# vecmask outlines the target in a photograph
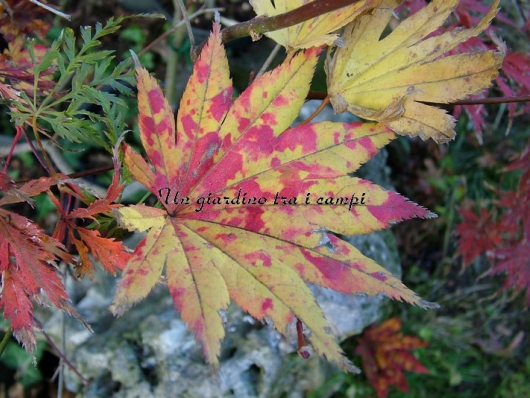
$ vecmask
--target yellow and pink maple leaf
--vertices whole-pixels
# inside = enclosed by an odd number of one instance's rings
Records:
[[[175,125],[172,111],[157,83],[146,70],[137,65],[140,136],[150,164],[126,144],[124,161],[134,177],[159,198],[164,208],[133,205],[115,210],[122,226],[133,231],[149,231],[136,248],[123,274],[112,307],[114,314],[121,314],[148,294],[164,273],[176,308],[202,346],[207,361],[216,367],[224,334],[223,321],[219,313],[232,300],[257,319],[269,318],[280,332],[285,333],[289,324],[301,320],[309,331],[308,339],[314,350],[345,370],[355,371],[355,367],[345,358],[306,282],[349,294],[379,294],[425,307],[430,306],[383,268],[335,235],[363,234],[388,227],[392,223],[413,217],[431,217],[432,213],[401,196],[364,180],[349,176],[396,136],[384,124],[324,122],[291,127],[306,97],[320,50],[309,49],[290,56],[278,68],[260,77],[233,102],[227,58],[221,42],[219,25],[215,25],[213,32],[198,61],[182,98]]]

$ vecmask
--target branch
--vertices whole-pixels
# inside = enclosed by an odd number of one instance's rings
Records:
[[[530,102],[530,95],[526,96],[516,97],[498,97],[488,98],[472,99],[456,101],[450,103],[450,105],[469,105],[492,104],[512,103],[523,102]]]
[[[448,103],[438,103],[434,102],[422,101],[420,102],[429,105],[470,105],[493,104],[511,103],[526,102],[530,102],[530,95],[525,96],[515,97],[501,97],[485,98],[473,99],[461,100]],[[310,91],[306,97],[309,101],[309,99],[317,99],[324,100],[329,94],[325,92],[320,92]]]
[[[306,21],[329,12],[354,4],[361,0],[316,0],[291,11],[271,17],[259,16],[247,21],[226,28],[221,31],[221,37],[223,43],[239,38],[250,36],[254,37],[269,32],[289,27]],[[198,57],[206,41],[194,49],[195,57]]]

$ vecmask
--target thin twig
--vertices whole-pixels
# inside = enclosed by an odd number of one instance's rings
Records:
[[[1,357],[7,345],[10,340],[12,332],[12,329],[9,325],[2,340],[0,343],[0,357]]]
[[[61,356],[59,367],[59,373],[57,389],[57,398],[63,398],[64,380],[65,366],[65,362]],[[61,346],[61,350],[66,358],[66,314],[63,310],[61,313],[61,339],[62,337]],[[63,285],[66,286],[67,280],[66,264],[62,263],[62,267],[64,267],[64,271],[62,276],[63,280]],[[70,195],[68,195],[68,199],[72,199]],[[61,196],[65,195],[61,191]]]
[[[166,69],[164,82],[165,84],[165,96],[171,107],[173,107],[176,94],[176,80],[180,54],[176,50],[179,48],[183,41],[185,35],[179,30],[175,30],[173,34],[169,39],[170,44],[170,48],[175,50],[169,52],[166,62]],[[177,21],[181,20],[185,23],[182,18],[181,11],[177,3],[179,0],[173,0],[174,8],[173,21]]]
[[[456,101],[450,103],[450,105],[469,105],[492,104],[513,103],[526,102],[530,102],[530,95],[526,96],[516,97],[499,97],[476,99],[472,99]],[[435,103],[433,104],[442,105]],[[429,104],[431,103],[425,102]]]
[[[64,12],[59,11],[54,8],[49,6],[49,5],[44,4],[37,0],[28,0],[31,2],[53,13],[70,21],[71,21],[72,18],[71,15],[63,13]]]
[[[259,71],[254,78],[255,79],[259,78],[266,71],[273,60],[279,51],[281,47],[280,43],[275,45],[275,46]]]
[[[5,173],[6,173],[14,152],[17,144],[22,134],[22,127],[17,125],[16,129],[16,133],[11,146],[7,157],[3,171]]]
[[[173,25],[165,32],[150,43],[138,53],[138,57],[146,53],[151,50],[154,46],[171,35],[174,31],[182,26],[185,22],[182,20]],[[211,13],[223,11],[223,8],[207,8],[205,9],[199,10],[192,14],[188,16],[190,20],[207,13]]]
[[[225,43],[232,40],[248,36],[258,36],[268,32],[286,28],[306,21],[316,17],[341,8],[351,5],[361,0],[336,0],[332,1],[326,0],[316,0],[288,12],[270,17],[259,16],[251,20],[234,25],[224,29],[221,32],[222,43]],[[196,56],[198,56],[206,42],[206,40],[193,50]]]
[[[41,332],[50,346],[51,346],[68,367],[79,377],[85,386],[86,386],[90,385],[90,381],[84,378],[80,373],[70,362],[56,345],[53,341],[45,331],[41,329]]]
[[[515,97],[497,97],[489,98],[471,99],[455,101],[448,103],[441,103],[422,101],[421,102],[425,104],[432,105],[470,105],[493,104],[513,103],[526,102],[530,102],[530,95],[525,96]],[[319,99],[323,100],[328,94],[325,92],[320,92],[310,91],[307,96],[307,99]]]
[[[322,111],[329,102],[329,96],[326,96],[323,100],[320,105],[313,113],[313,114],[299,124],[300,125],[298,126],[307,124],[311,121]]]
[[[182,0],[175,0],[175,1],[180,9],[181,10],[182,18],[186,26],[188,32],[188,36],[190,41],[190,57],[194,62],[194,54],[193,50],[195,46],[195,41],[191,26],[190,20],[187,13],[187,10]]]
[[[54,176],[56,174],[54,169],[52,173],[51,163],[48,158],[46,152],[43,147],[39,137],[36,129],[34,126],[34,133],[36,140],[37,145],[38,144],[39,148],[45,159],[42,159],[29,136],[23,127],[21,128],[22,132],[26,138],[26,140],[36,158],[42,166],[47,172],[50,176]],[[33,125],[36,126],[36,122],[34,117]]]

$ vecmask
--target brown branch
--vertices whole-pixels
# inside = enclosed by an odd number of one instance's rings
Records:
[[[485,98],[473,99],[461,100],[448,103],[441,103],[422,101],[420,102],[429,105],[470,105],[493,104],[511,103],[526,102],[530,102],[530,95],[525,96],[515,97],[501,97]],[[305,99],[317,99],[324,100],[329,94],[325,92],[320,92],[310,91]]]
[[[103,166],[86,170],[78,172],[76,172],[66,175],[69,179],[75,179],[98,174],[109,171],[114,169],[114,165],[110,165],[106,166]],[[32,180],[25,179],[23,180],[19,180],[15,181],[15,184],[18,185],[26,183]],[[60,181],[59,179],[58,182]]]
[[[496,97],[490,98],[472,99],[456,101],[449,103],[449,105],[469,105],[492,104],[512,103],[523,102],[530,102],[530,94],[529,96],[513,97]],[[434,103],[433,104],[440,105],[442,104]]]
[[[289,27],[306,21],[329,12],[354,4],[361,0],[316,0],[288,12],[270,17],[259,16],[247,21],[226,28],[221,31],[222,42],[225,43],[229,41],[247,36],[254,36]],[[206,41],[193,50],[197,58],[206,42]]]
[[[87,170],[78,172],[72,173],[66,176],[72,179],[80,178],[92,175],[98,174],[109,171],[114,169],[114,165],[107,165],[109,166],[104,166]]]

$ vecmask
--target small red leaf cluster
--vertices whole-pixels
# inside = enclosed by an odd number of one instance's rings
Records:
[[[490,274],[505,274],[506,278],[502,289],[513,288],[518,291],[526,289],[526,303],[530,306],[530,268],[528,260],[530,256],[530,203],[528,199],[530,195],[530,150],[528,146],[506,170],[521,170],[522,172],[517,189],[513,191],[498,192],[499,199],[497,211],[490,211],[484,207],[480,208],[480,216],[468,209],[459,210],[463,220],[456,228],[458,236],[458,253],[463,256],[463,266],[465,267],[475,260],[478,256],[486,254],[491,263]]]
[[[98,199],[83,209],[76,209],[66,213],[58,200],[48,190],[60,181],[54,178],[41,178],[17,187],[4,171],[0,171],[0,189],[3,195],[0,199],[0,269],[1,281],[0,308],[5,318],[10,320],[15,335],[30,352],[36,345],[34,328],[38,325],[33,316],[33,300],[42,306],[47,303],[45,297],[54,305],[79,319],[79,317],[71,305],[60,276],[59,267],[60,262],[74,265],[79,275],[91,275],[94,264],[88,256],[89,251],[95,260],[99,261],[105,269],[114,272],[114,268],[123,269],[130,256],[121,243],[109,238],[101,237],[99,232],[80,227],[75,223],[79,219],[94,218],[95,214],[109,212],[116,206],[111,204],[121,191],[121,186],[118,186],[119,173],[116,173],[106,199]],[[4,206],[24,202],[32,203],[31,198],[47,190],[62,216],[55,232],[52,236],[45,233],[39,226],[29,219],[6,209]],[[61,242],[65,241],[66,234],[72,240],[81,256],[77,262]],[[72,184],[71,196],[85,201],[88,199]]]
[[[116,241],[112,238],[102,237],[99,231],[85,228],[77,225],[79,220],[89,219],[96,221],[95,214],[109,213],[118,206],[112,204],[119,196],[123,187],[119,185],[120,174],[117,170],[113,177],[112,182],[108,190],[106,198],[98,199],[89,204],[87,208],[76,208],[68,213],[64,210],[55,196],[47,192],[62,216],[53,236],[62,242],[67,236],[74,244],[79,254],[79,260],[76,265],[77,276],[81,278],[87,275],[92,279],[95,265],[89,254],[108,271],[115,275],[116,269],[122,271],[130,258],[130,254],[126,250],[121,242]],[[70,194],[85,203],[89,202],[89,198],[77,189]]]
[[[393,385],[401,391],[410,392],[405,376],[404,371],[420,373],[429,373],[428,369],[423,366],[409,351],[417,348],[428,347],[427,343],[414,336],[404,335],[399,332],[402,326],[399,318],[394,317],[377,326],[372,326],[365,330],[363,334],[358,340],[359,344],[354,352],[362,357],[362,368],[369,382],[375,389],[379,398],[387,397],[390,386]]]
[[[64,289],[62,282],[57,273],[57,261],[63,261],[70,263],[74,261],[73,257],[65,251],[65,247],[56,239],[47,235],[41,228],[27,218],[4,209],[0,207],[0,270],[2,286],[2,293],[0,297],[0,308],[3,312],[5,319],[9,318],[16,337],[23,342],[28,350],[32,350],[36,345],[33,329],[34,323],[32,298],[40,304],[44,303],[42,292],[56,306],[65,310],[71,314],[75,311],[68,305],[68,297]],[[21,202],[27,197],[33,196],[49,188],[56,183],[51,179],[45,178],[28,183],[17,189],[4,172],[1,172],[2,190],[9,188],[0,201],[0,206]]]

